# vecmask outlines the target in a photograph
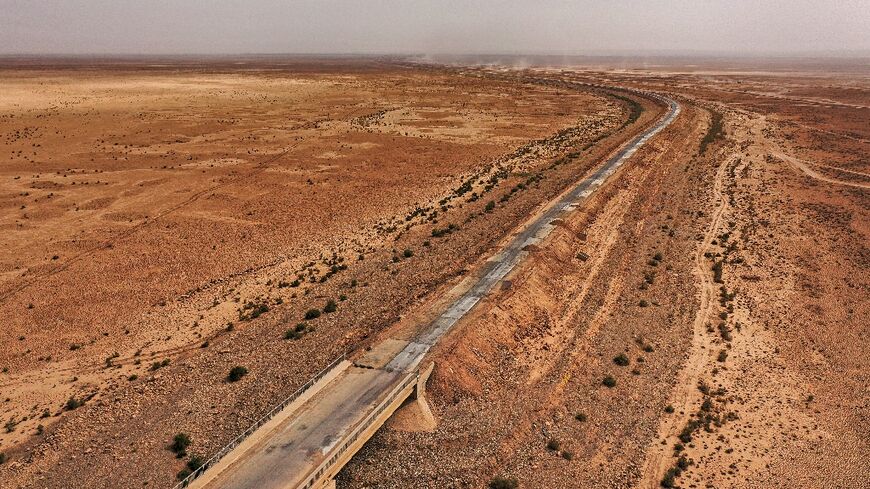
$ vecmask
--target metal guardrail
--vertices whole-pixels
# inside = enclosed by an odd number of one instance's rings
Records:
[[[419,369],[417,369],[406,377],[404,381],[397,386],[378,406],[373,412],[369,414],[362,423],[354,429],[343,444],[333,452],[332,456],[327,460],[323,462],[320,466],[297,487],[304,489],[310,489],[322,476],[327,470],[335,464],[338,460],[360,436],[362,432],[369,428],[386,409],[391,404],[398,398],[402,391],[410,385],[417,383],[421,375]]]
[[[187,487],[191,482],[201,476],[205,471],[216,463],[230,452],[259,428],[274,417],[278,413],[299,397],[339,364],[346,359],[347,352],[344,352],[327,366],[272,409],[267,413],[258,419],[242,433],[221,449],[190,474],[174,486],[174,489],[179,489]]]

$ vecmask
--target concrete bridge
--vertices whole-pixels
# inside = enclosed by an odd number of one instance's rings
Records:
[[[419,362],[428,348],[398,340],[387,340],[353,363],[347,360],[339,362],[303,394],[262,425],[219,460],[212,462],[207,472],[179,485],[194,488],[334,488],[334,479],[340,470],[376,431],[401,407],[415,411],[415,418],[422,420],[422,429],[434,428],[435,420],[425,400],[425,385],[434,366],[432,362],[422,369]],[[421,355],[396,355],[397,348],[402,352],[417,350]],[[383,361],[392,354],[389,362]]]
[[[522,230],[510,237],[500,252],[488,260],[447,294],[444,310],[413,340],[387,339],[353,362],[342,358],[257,423],[188,478],[180,483],[179,487],[218,489],[238,489],[335,488],[334,478],[340,470],[374,433],[403,405],[416,410],[415,417],[423,429],[434,428],[435,420],[425,401],[425,384],[433,367],[432,362],[422,368],[424,358],[430,348],[516,267],[528,253],[525,249],[546,237],[554,227],[552,221],[572,211],[597,189],[638,149],[649,139],[672,122],[680,112],[679,104],[659,95],[633,91],[668,105],[668,112],[653,125],[624,145],[594,172],[550,204]]]
[[[326,460],[296,488],[335,488],[335,478],[340,470],[378,429],[402,406],[411,403],[408,407],[414,409],[429,420],[430,426],[434,428],[435,420],[425,400],[425,384],[435,364],[430,363],[427,369],[410,373],[401,382],[359,426],[346,437],[345,441],[332,452],[332,456]]]

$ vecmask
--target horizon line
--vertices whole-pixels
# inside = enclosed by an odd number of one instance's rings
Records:
[[[827,57],[848,58],[870,58],[870,49],[840,50],[747,52],[704,50],[641,50],[635,51],[625,50],[599,51],[583,53],[573,52],[414,52],[351,52],[331,51],[319,52],[313,51],[305,52],[282,51],[209,53],[205,52],[180,52],[176,53],[164,52],[110,52],[106,51],[86,52],[0,52],[0,58],[20,57],[49,58],[70,58],[93,57],[118,58],[129,57],[219,57],[316,56],[333,57],[337,56],[354,57],[521,57],[557,57],[592,58],[615,57],[629,58],[636,57],[690,57],[751,58],[823,58]]]

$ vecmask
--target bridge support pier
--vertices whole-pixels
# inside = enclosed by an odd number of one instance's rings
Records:
[[[420,370],[420,374],[410,394],[404,401],[384,423],[391,428],[401,431],[420,432],[424,431],[431,432],[436,428],[437,422],[425,398],[426,383],[434,368],[434,362]],[[338,474],[336,469],[331,476],[323,477],[321,484],[316,486],[317,489],[337,489],[336,482],[333,477]],[[368,437],[359,440],[359,446],[347,452],[347,459],[355,453]],[[346,461],[338,465],[339,470]]]
[[[405,402],[393,415],[388,422],[389,427],[398,431],[415,432],[433,432],[437,426],[437,421],[426,399],[426,383],[434,367],[432,362],[429,366],[421,370],[421,374],[410,397]]]
[[[424,431],[429,432],[434,431],[437,426],[437,422],[426,399],[426,383],[434,368],[434,361],[422,372],[413,395],[414,400],[413,405],[418,414],[419,431]]]

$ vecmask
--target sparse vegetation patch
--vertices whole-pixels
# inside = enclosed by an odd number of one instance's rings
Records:
[[[236,382],[242,379],[246,375],[248,374],[248,368],[241,366],[234,366],[229,372],[227,376],[227,382]]]

